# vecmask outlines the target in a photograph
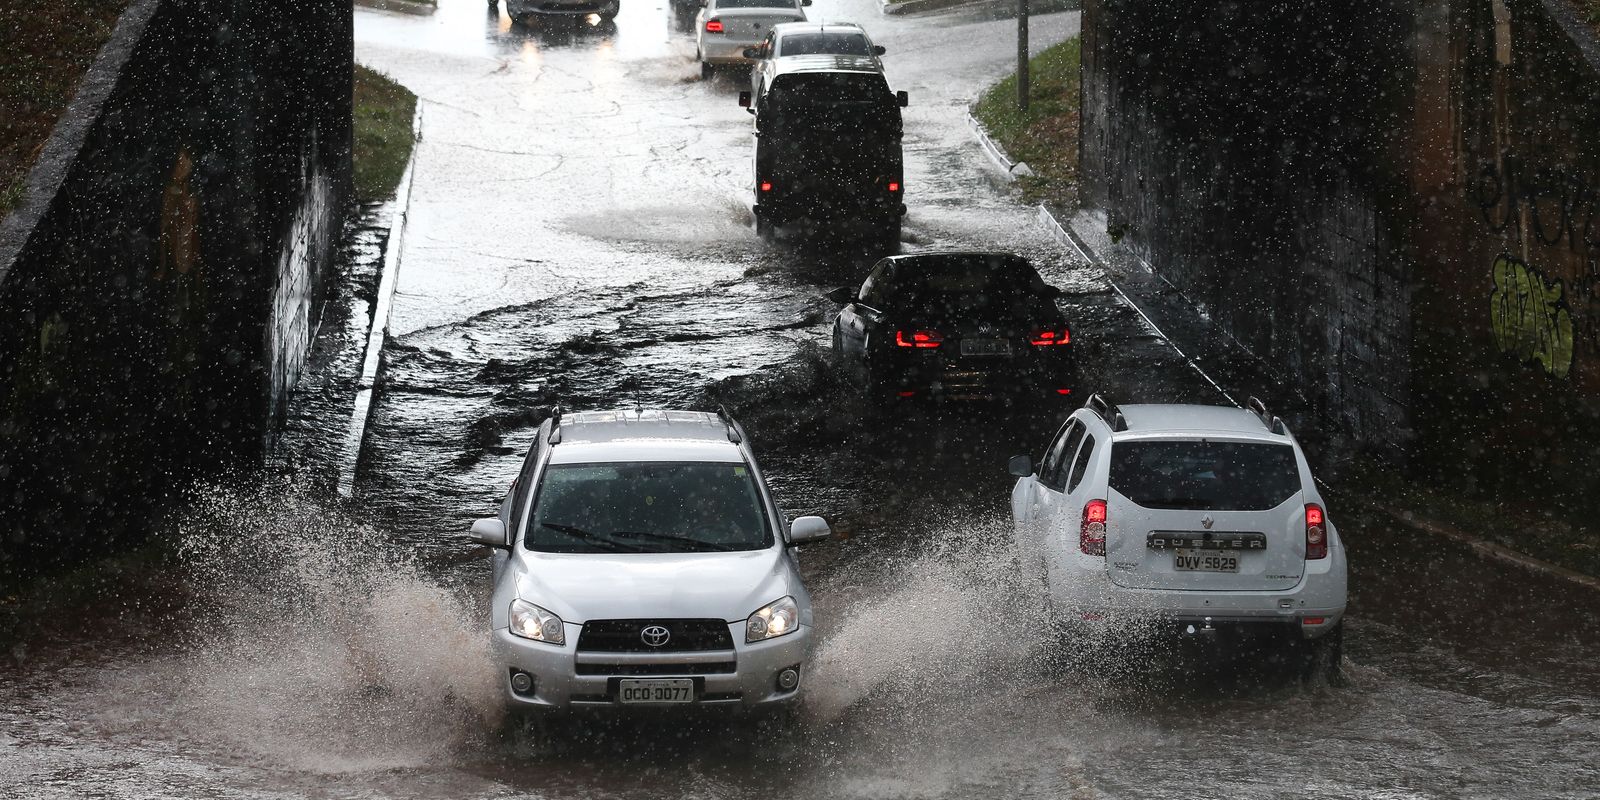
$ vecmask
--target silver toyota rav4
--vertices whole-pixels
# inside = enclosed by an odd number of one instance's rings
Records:
[[[786,530],[740,427],[726,415],[695,412],[631,410],[555,415],[544,423],[497,516],[474,522],[471,539],[495,547],[491,629],[508,702],[513,709],[644,704],[759,706],[780,704],[797,698],[811,636],[812,608],[790,547],[830,537],[830,528],[821,517],[799,516]]]
[[[1009,468],[1018,478],[1011,497],[1019,555],[1025,568],[1041,577],[1047,606],[1071,628],[1117,615],[1165,621],[1173,633],[1207,638],[1277,638],[1310,656],[1306,665],[1334,677],[1338,673],[1347,593],[1345,549],[1297,441],[1281,420],[1252,398],[1249,409],[1191,405],[1112,405],[1096,394],[1066,421],[1037,464],[1025,455],[1014,458]]]

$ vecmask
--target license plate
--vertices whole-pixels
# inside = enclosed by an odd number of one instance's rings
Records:
[[[988,356],[1009,355],[1011,351],[1011,345],[1008,339],[962,339],[960,349],[962,354],[969,356]]]
[[[694,701],[694,683],[692,679],[655,679],[651,680],[631,679],[619,680],[618,698],[621,703],[688,703]]]
[[[1174,570],[1179,571],[1187,571],[1237,573],[1239,566],[1239,555],[1235,553],[1221,553],[1214,551],[1181,548],[1174,551]]]

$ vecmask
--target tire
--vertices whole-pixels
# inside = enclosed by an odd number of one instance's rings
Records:
[[[894,255],[899,253],[902,229],[901,222],[897,219],[891,222],[886,223],[880,233],[880,244],[886,255]]]
[[[775,236],[775,231],[773,223],[762,214],[758,213],[755,216],[755,221],[756,233],[759,239],[764,242],[770,242],[774,240]]]
[[[700,63],[700,73],[702,81],[710,81],[714,76],[714,67],[709,63],[702,60]]]
[[[1341,622],[1319,638],[1302,643],[1304,648],[1300,661],[1300,677],[1303,682],[1311,683],[1323,681],[1332,686],[1341,686],[1345,684],[1342,668],[1343,652],[1343,624]]]

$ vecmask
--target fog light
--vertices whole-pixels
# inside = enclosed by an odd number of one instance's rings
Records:
[[[798,685],[799,675],[797,669],[790,667],[779,672],[777,679],[777,685],[780,690],[785,691],[789,691],[794,689]]]
[[[530,694],[534,686],[534,681],[533,676],[525,672],[513,670],[511,674],[511,685],[514,692],[518,694]]]

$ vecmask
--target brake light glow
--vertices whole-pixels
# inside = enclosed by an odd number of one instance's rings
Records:
[[[896,181],[890,181],[887,186],[888,191],[892,192],[896,192],[900,191],[901,187],[900,183]]]
[[[1073,391],[1069,388],[1058,388],[1054,391],[1059,395],[1070,395]]]
[[[1085,506],[1080,533],[1080,549],[1083,553],[1096,556],[1104,556],[1106,544],[1107,506],[1105,500],[1090,500]]]
[[[898,397],[906,398],[915,396],[916,392],[913,390],[902,390],[897,392]]]
[[[760,184],[760,191],[765,192],[771,191],[774,185],[769,181],[762,181]]]
[[[1301,620],[1304,625],[1320,625],[1325,623],[1325,617],[1306,617]]]
[[[942,342],[942,337],[939,333],[929,330],[896,330],[895,341],[897,346],[907,348],[938,348]]]
[[[1328,549],[1325,514],[1322,508],[1315,504],[1306,504],[1305,509],[1305,531],[1306,559],[1310,560],[1321,559],[1327,557]]]
[[[705,31],[709,33],[720,33],[724,32],[724,26],[721,20],[715,19],[706,21],[705,26]]]
[[[1030,344],[1037,346],[1066,345],[1071,343],[1070,330],[1064,326],[1059,328],[1047,328],[1036,331],[1030,338]]]

